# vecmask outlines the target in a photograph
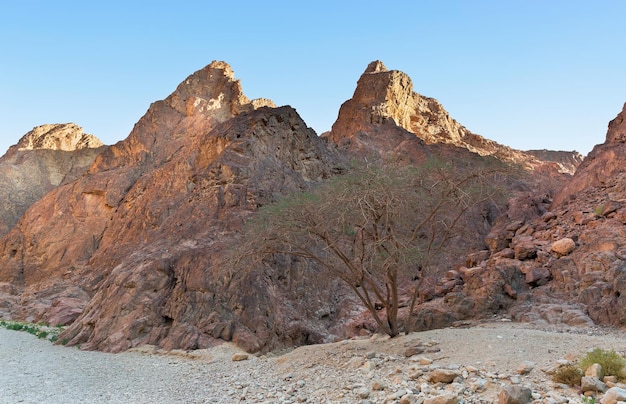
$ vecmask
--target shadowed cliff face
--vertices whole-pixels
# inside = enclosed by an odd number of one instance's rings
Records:
[[[81,128],[74,124],[57,124],[55,125],[43,125],[35,128],[22,137],[18,144],[11,147],[4,156],[0,157],[0,197],[2,201],[0,205],[0,235],[6,234],[17,222],[27,209],[49,191],[63,183],[71,182],[84,173],[103,148],[102,143],[92,135],[85,134]]]

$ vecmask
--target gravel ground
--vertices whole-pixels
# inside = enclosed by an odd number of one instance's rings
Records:
[[[229,344],[202,351],[162,353],[150,346],[119,354],[91,352],[55,345],[26,333],[0,329],[0,403],[299,403],[400,403],[402,397],[413,398],[414,403],[449,393],[458,397],[460,403],[494,403],[504,385],[515,384],[531,388],[536,403],[580,402],[578,390],[555,385],[544,372],[563,359],[573,359],[596,347],[626,352],[626,339],[623,332],[598,329],[534,329],[525,324],[491,323],[469,327],[434,330],[391,339],[381,336],[299,348],[292,351],[233,361],[233,355],[241,352]],[[437,368],[452,369],[460,374],[453,383],[431,383],[428,374]],[[522,376],[515,371],[521,363],[532,363],[532,371]],[[406,349],[419,346],[420,353],[407,358]]]

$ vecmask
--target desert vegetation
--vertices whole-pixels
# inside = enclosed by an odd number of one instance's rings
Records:
[[[418,166],[408,166],[395,163],[354,165],[348,173],[330,180],[309,191],[292,195],[275,204],[263,207],[245,228],[244,255],[261,259],[269,255],[282,254],[299,257],[312,261],[332,276],[339,278],[351,289],[373,317],[380,331],[394,337],[403,330],[410,331],[410,319],[418,298],[420,287],[427,273],[438,270],[432,266],[436,257],[452,251],[455,239],[463,236],[462,218],[475,207],[502,195],[495,186],[494,176],[502,175],[501,169],[487,166],[469,170],[458,170],[452,165],[434,159]],[[406,302],[408,297],[410,309],[405,319],[400,319],[399,310],[402,301]]]
[[[613,376],[620,380],[624,380],[626,376],[625,370],[626,366],[626,358],[613,350],[606,350],[599,348],[595,348],[587,353],[576,362],[567,364],[559,367],[553,374],[553,381],[571,386],[576,386],[581,384],[581,380],[588,368],[595,364],[600,365],[604,376]]]
[[[7,320],[0,320],[0,327],[3,327],[9,330],[19,331],[23,331],[36,336],[41,339],[47,339],[54,343],[57,340],[58,336],[63,330],[63,326],[59,325],[51,326],[45,323],[34,323],[22,322]]]

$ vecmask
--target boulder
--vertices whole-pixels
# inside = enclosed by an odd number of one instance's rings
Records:
[[[602,404],[617,404],[621,402],[626,402],[626,389],[618,387],[612,387],[605,392],[600,402]]]
[[[516,385],[508,385],[503,388],[499,394],[498,399],[498,404],[525,404],[533,402],[532,392],[529,388]]]
[[[453,370],[447,369],[434,369],[429,375],[429,381],[432,383],[452,383],[459,374],[458,372]]]
[[[575,242],[570,238],[562,238],[553,243],[551,247],[551,251],[560,257],[565,256],[571,253],[575,248]]]

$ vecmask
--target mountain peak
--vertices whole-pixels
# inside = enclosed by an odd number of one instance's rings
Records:
[[[89,148],[97,148],[104,145],[98,138],[93,135],[84,133],[83,128],[73,123],[67,123],[65,124],[47,124],[36,127],[22,137],[16,146],[18,150],[29,150],[44,149],[66,151],[72,151]]]
[[[606,144],[626,143],[626,103],[625,103],[622,110],[609,124],[606,139]]]
[[[243,93],[240,81],[235,78],[233,70],[228,63],[221,61],[213,61],[212,63],[194,73],[181,83],[177,89],[165,100],[172,108],[187,116],[208,112],[220,122],[230,119],[232,116],[264,106],[276,107],[271,100],[263,99],[250,101]]]
[[[364,74],[371,73],[384,72],[388,71],[388,70],[381,60],[375,60],[369,64],[364,72]]]

